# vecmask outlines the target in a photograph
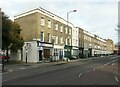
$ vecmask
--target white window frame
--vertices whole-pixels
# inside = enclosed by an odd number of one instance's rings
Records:
[[[68,34],[68,29],[66,25],[65,29],[65,33]]]
[[[43,41],[44,43],[44,32],[41,31],[40,34],[40,41]],[[42,37],[43,35],[43,38],[41,38],[41,37],[41,33],[43,33]]]
[[[69,29],[69,35],[71,35],[71,33],[72,29]]]
[[[51,28],[51,20],[48,20],[48,28]]]
[[[58,44],[58,36],[55,36],[55,44]]]
[[[68,45],[68,41],[66,37],[65,44]]]
[[[63,25],[61,25],[60,28],[60,32],[63,32]]]
[[[50,42],[51,34],[49,33],[46,34],[49,36],[47,36],[49,44],[51,41]]]
[[[64,43],[63,42],[63,38],[64,37],[60,36],[60,44]]]
[[[56,21],[55,26],[55,30],[58,30],[58,23]]]
[[[45,24],[45,18],[43,17],[41,17],[41,25],[44,26]]]
[[[69,43],[70,47],[72,44],[71,43],[71,39],[69,37]]]

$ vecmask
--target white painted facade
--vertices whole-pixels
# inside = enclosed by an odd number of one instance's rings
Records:
[[[78,28],[75,28],[75,26],[72,30],[72,46],[74,46],[78,47],[78,40],[79,42],[78,36],[79,32]]]
[[[30,42],[25,42],[24,46],[23,47],[23,62],[26,62],[26,56],[27,58],[27,62],[38,62],[39,60],[38,55],[39,57],[38,52],[39,47],[38,49],[36,41],[32,41]],[[25,44],[29,43],[28,49],[27,52],[25,48],[27,45]]]
[[[77,56],[79,52],[78,51],[79,43],[78,45],[79,37],[78,39],[79,29],[75,27],[73,27],[72,30],[72,51],[71,52],[73,53],[70,53],[74,56]]]

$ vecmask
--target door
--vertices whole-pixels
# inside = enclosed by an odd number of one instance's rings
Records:
[[[39,50],[39,61],[42,61],[42,50]]]

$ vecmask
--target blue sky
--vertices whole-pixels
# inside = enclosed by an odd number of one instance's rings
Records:
[[[115,30],[116,27],[117,29],[118,19],[118,1],[120,0],[68,0],[70,1],[66,0],[47,0],[48,1],[44,0],[0,0],[0,5],[3,11],[13,20],[15,15],[20,13],[23,12],[39,7],[41,7],[65,19],[66,19],[67,13],[68,12],[75,9],[77,10],[77,12],[69,14],[69,21],[75,25],[76,27],[80,27],[94,34],[96,34],[103,38],[108,38],[112,39],[115,43],[118,41],[117,38],[117,33]]]

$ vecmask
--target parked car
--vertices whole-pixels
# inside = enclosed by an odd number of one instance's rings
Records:
[[[9,61],[10,57],[8,56],[0,56],[0,59],[5,59],[3,60]]]

